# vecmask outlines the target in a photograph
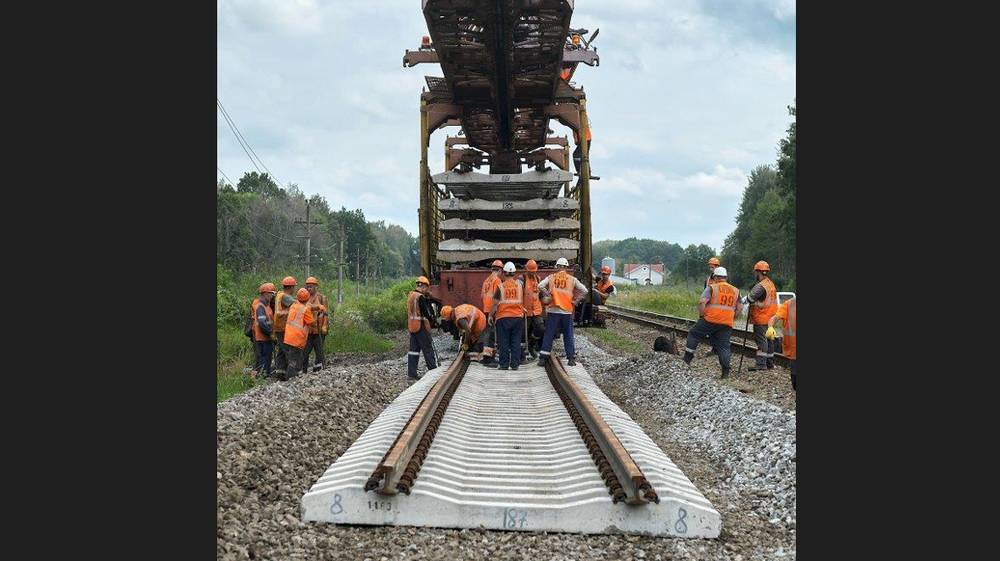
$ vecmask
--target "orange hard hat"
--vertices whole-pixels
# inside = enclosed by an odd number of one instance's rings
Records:
[[[441,308],[440,315],[443,319],[450,320],[454,309],[450,306],[446,305]]]
[[[708,264],[716,266],[720,265],[720,261],[717,257],[713,257],[708,260]]]
[[[754,266],[754,271],[769,271],[770,269],[769,264],[765,261],[762,260],[757,262]]]
[[[310,295],[308,291],[304,288],[300,288],[296,293],[297,299],[301,302],[305,302],[309,299]]]
[[[318,280],[314,277],[310,276],[306,281],[306,284],[313,284],[317,285],[319,284]]]
[[[610,275],[612,271],[611,270],[610,266],[605,265],[601,267],[601,273],[606,273]]]
[[[293,286],[297,285],[297,281],[294,278],[290,276],[286,276],[282,281],[282,286]]]
[[[525,265],[525,269],[530,272],[536,272],[538,269],[537,263],[533,259],[529,259]]]
[[[416,279],[416,283],[420,284],[421,283],[426,285],[430,285],[430,283],[428,279],[424,276],[420,276]]]
[[[491,267],[498,267],[502,268],[503,267],[503,263],[498,259],[491,264]]]
[[[261,284],[259,288],[259,293],[263,294],[267,292],[275,292],[275,288],[274,284],[269,282],[264,282],[266,283]]]

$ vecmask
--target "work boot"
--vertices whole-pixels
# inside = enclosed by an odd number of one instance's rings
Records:
[[[508,366],[498,366],[497,369],[502,371],[506,371],[510,369],[509,368]]]
[[[517,371],[519,369],[518,365],[512,365],[510,368],[511,371]]]
[[[724,379],[728,377],[730,373],[730,369],[728,368],[724,368],[723,370],[722,368],[721,379]]]
[[[320,363],[318,363],[314,365],[312,370],[313,372],[317,372],[321,370],[323,367],[324,366]]]
[[[768,359],[766,363],[767,370],[768,369],[773,369],[776,367],[775,366],[772,359]]]
[[[685,352],[682,359],[686,365],[690,366],[693,359],[694,354],[688,351],[685,351]]]
[[[409,379],[414,380],[419,380],[421,376],[417,375],[412,375],[408,373],[407,376]]]
[[[547,363],[547,356],[545,355],[540,355],[539,359],[538,360],[537,365],[541,367],[545,367]]]
[[[576,364],[575,360],[573,357],[569,357],[571,358],[568,358],[567,363],[568,366],[575,366]]]
[[[766,365],[764,361],[760,360],[761,361],[755,361],[755,363],[749,366],[747,370],[752,372],[755,371],[761,371],[766,369]]]

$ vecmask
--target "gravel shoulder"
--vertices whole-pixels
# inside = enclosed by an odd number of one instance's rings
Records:
[[[795,413],[687,370],[677,357],[656,353],[635,354],[603,349],[580,334],[577,338],[578,356],[604,391],[636,420],[718,509],[723,518],[722,536],[714,541],[618,535],[595,536],[399,527],[340,526],[299,522],[299,498],[364,429],[409,383],[405,375],[405,344],[390,358],[338,356],[324,371],[256,387],[218,405],[217,502],[217,558],[224,559],[352,559],[379,561],[403,559],[795,559]],[[443,361],[453,357],[457,346],[449,335],[438,335],[434,341]]]

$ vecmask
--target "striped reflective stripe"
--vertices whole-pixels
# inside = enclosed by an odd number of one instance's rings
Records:
[[[692,349],[692,348],[685,347],[684,351],[685,350],[687,352],[694,353],[696,349]]]
[[[419,356],[421,352],[417,351],[408,351],[407,355],[412,355]]]
[[[539,354],[542,355],[550,355],[550,352],[546,351],[540,351]]]

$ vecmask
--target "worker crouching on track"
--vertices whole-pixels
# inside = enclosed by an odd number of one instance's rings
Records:
[[[557,330],[562,333],[569,366],[575,366],[575,350],[573,328],[573,316],[575,306],[584,298],[588,291],[586,287],[575,277],[569,274],[567,270],[569,264],[567,258],[559,258],[556,263],[558,271],[539,282],[540,297],[543,303],[548,303],[545,325],[545,331],[539,356],[538,366],[544,366],[550,357],[554,337]]]
[[[544,325],[542,319],[542,307],[539,297],[539,280],[537,274],[538,266],[534,260],[528,260],[525,266],[526,271],[522,277],[524,299],[523,304],[525,310],[527,326],[527,349],[532,359],[537,358],[544,330]]]
[[[408,369],[407,376],[412,379],[419,379],[417,372],[420,354],[423,353],[428,370],[432,370],[437,367],[431,335],[431,330],[436,321],[427,296],[429,288],[429,280],[423,276],[419,276],[416,281],[416,288],[409,293],[406,305],[408,320],[407,324],[409,333]]]
[[[304,353],[309,333],[309,326],[316,322],[308,303],[310,293],[304,288],[300,288],[296,296],[297,302],[293,302],[289,307],[283,340],[283,345],[288,363],[287,374],[279,378],[285,380],[298,374],[302,369],[304,361]],[[283,300],[291,297],[283,296]]]
[[[468,304],[462,304],[456,307],[444,306],[441,310],[441,318],[452,321],[459,332],[462,344],[461,352],[482,348],[482,343],[479,339],[487,327],[487,319],[485,314],[475,306]]]
[[[775,313],[768,321],[768,327],[766,332],[766,336],[772,343],[776,335],[775,331],[773,327],[777,319],[783,320],[783,330],[784,334],[782,346],[783,353],[790,361],[790,377],[793,390],[797,391],[796,382],[796,329],[797,325],[796,314],[796,298],[793,297],[780,306]]]
[[[507,262],[503,268],[503,280],[494,294],[494,302],[489,315],[489,323],[493,324],[498,342],[498,370],[518,370],[521,358],[521,340],[524,329],[524,318],[525,312],[523,304],[524,288],[521,280],[515,278],[516,268],[512,262]]]
[[[325,360],[323,346],[328,329],[328,302],[327,297],[318,291],[318,280],[314,277],[309,277],[306,281],[306,289],[310,295],[308,305],[316,321],[309,328],[309,334],[304,353],[303,368],[302,372],[306,373],[309,368],[309,359],[311,352],[315,349],[316,360],[313,366],[313,372],[321,370]]]
[[[710,284],[705,288],[698,305],[700,318],[688,333],[683,359],[686,364],[690,365],[698,345],[702,339],[708,336],[719,360],[722,378],[726,378],[730,372],[730,361],[731,355],[730,342],[735,316],[742,308],[738,289],[726,282],[727,270],[719,265],[714,272],[715,282]]]
[[[251,313],[253,317],[253,326],[254,344],[257,350],[254,371],[265,378],[270,377],[273,349],[273,336],[274,314],[271,304],[277,290],[272,282],[260,284],[258,298],[254,300],[251,306]]]
[[[757,348],[754,365],[748,367],[748,371],[754,371],[774,368],[773,360],[774,348],[774,342],[766,337],[767,328],[770,319],[777,310],[777,292],[773,281],[767,277],[769,270],[769,264],[764,261],[758,261],[754,267],[754,275],[757,281],[748,294],[747,299],[750,306],[749,313],[749,319],[753,326],[753,333]]]
[[[296,280],[290,276],[286,276],[282,281],[282,293],[276,296],[274,303],[274,333],[277,344],[277,349],[275,357],[274,372],[279,379],[286,379],[286,374],[288,367],[288,358],[285,352],[285,346],[283,345],[284,333],[290,306],[296,301],[293,293],[297,284]]]

